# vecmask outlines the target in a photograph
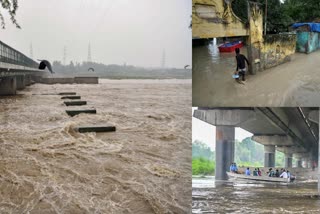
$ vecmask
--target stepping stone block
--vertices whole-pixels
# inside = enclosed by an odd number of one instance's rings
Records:
[[[58,93],[58,95],[76,95],[76,92],[60,92],[62,93]]]
[[[66,110],[66,112],[69,116],[73,116],[83,113],[92,114],[96,114],[96,109],[89,109],[87,110]]]
[[[81,126],[76,128],[76,130],[79,130],[77,131],[81,133],[90,132],[112,132],[116,131],[116,127],[112,125],[90,125],[86,126]]]
[[[62,97],[60,98],[62,99],[81,99],[81,96],[64,96]]]
[[[67,106],[76,106],[85,105],[88,103],[85,101],[64,101],[64,104]]]

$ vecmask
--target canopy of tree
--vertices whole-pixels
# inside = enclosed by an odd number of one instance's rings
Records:
[[[267,32],[272,33],[287,32],[290,25],[296,22],[306,22],[319,21],[320,15],[320,0],[282,0],[267,0]],[[245,22],[249,21],[248,20],[247,11],[247,0],[233,0],[232,6],[234,13]],[[266,0],[251,0],[259,3],[264,13],[265,10]]]
[[[18,0],[0,0],[1,5],[2,9],[3,9],[8,12],[12,23],[18,28],[20,28],[20,25],[17,23],[16,18],[15,18],[18,7]],[[4,30],[5,27],[5,22],[3,14],[1,10],[0,9],[0,14],[1,26]]]

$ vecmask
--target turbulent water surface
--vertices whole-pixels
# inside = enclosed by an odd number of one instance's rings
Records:
[[[263,183],[245,182],[215,181],[213,177],[207,177],[205,178],[193,178],[192,183],[192,213],[266,213],[264,214],[271,213],[320,213],[320,199],[314,196],[317,194],[317,183],[299,183],[286,185]]]
[[[224,107],[237,106],[242,107],[246,106],[250,107],[255,106],[272,106],[276,107],[283,106],[311,106],[318,107],[320,104],[320,80],[319,69],[320,63],[319,59],[320,55],[320,50],[310,54],[297,53],[293,55],[290,62],[259,72],[255,75],[249,75],[247,76],[245,85],[239,84],[232,79],[232,75],[236,68],[235,53],[219,53],[218,46],[211,43],[207,45],[193,47],[193,88],[192,92],[193,96],[193,106],[210,107]],[[246,48],[241,48],[241,53],[247,56]]]
[[[105,80],[97,85],[50,85],[36,84],[26,88],[16,96],[0,98],[0,213],[184,213],[191,209],[191,116],[190,112],[191,100],[191,80]],[[65,113],[66,109],[81,109],[85,107],[65,107],[59,95],[38,95],[42,94],[52,94],[71,90],[82,96],[82,100],[88,101],[86,108],[97,108],[97,114],[81,114],[71,118]],[[113,133],[79,133],[73,130],[77,125],[96,124],[107,124],[114,124],[118,130]]]

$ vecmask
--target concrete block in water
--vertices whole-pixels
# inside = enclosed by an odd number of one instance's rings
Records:
[[[100,79],[97,77],[75,77],[74,79],[75,83],[80,84],[98,84],[99,82],[98,80]]]
[[[62,93],[58,93],[58,95],[76,95],[76,92],[60,92]]]
[[[64,96],[62,97],[60,98],[62,99],[81,99],[81,96]]]
[[[88,109],[86,110],[66,110],[66,112],[69,116],[73,116],[83,113],[92,114],[96,114],[96,109]]]
[[[116,131],[116,127],[112,125],[89,125],[87,126],[81,126],[76,128],[76,131],[77,129],[80,133],[91,132],[112,132]]]
[[[85,105],[88,103],[85,101],[66,101],[63,103],[67,106],[76,106]]]

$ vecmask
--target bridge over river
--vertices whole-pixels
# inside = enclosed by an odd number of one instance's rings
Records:
[[[194,111],[194,117],[212,125],[216,126],[216,167],[215,176],[217,180],[227,180],[226,170],[227,172],[230,165],[234,160],[235,127],[239,127],[253,134],[252,140],[264,145],[264,167],[275,167],[275,154],[276,150],[285,153],[285,168],[292,168],[292,158],[294,157],[298,160],[296,165],[299,169],[303,165],[309,169],[312,165],[313,161],[319,161],[319,116],[319,108],[302,108],[298,107],[286,108],[200,108]]]
[[[22,53],[6,44],[0,41],[0,95],[12,95],[16,94],[16,91],[24,88],[29,85],[40,77],[45,75],[46,71],[38,69],[39,63],[28,57]]]

